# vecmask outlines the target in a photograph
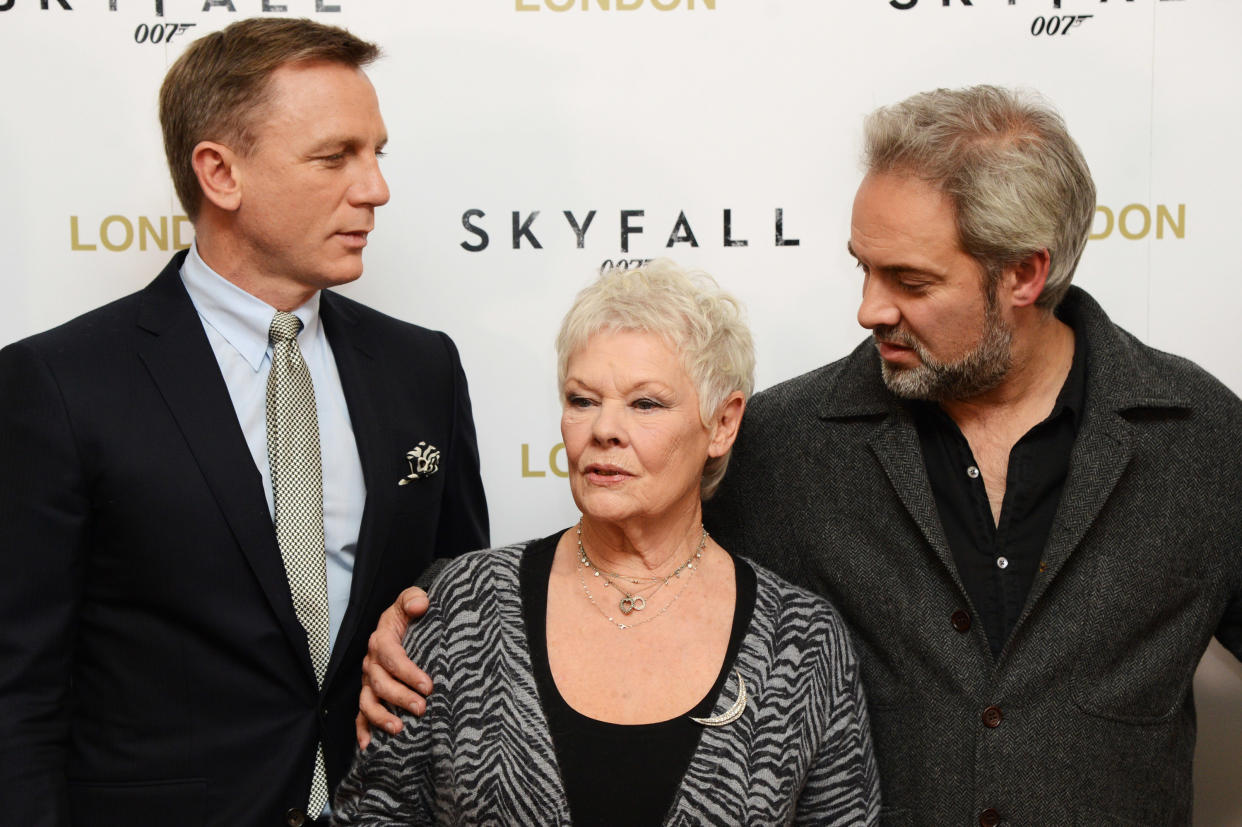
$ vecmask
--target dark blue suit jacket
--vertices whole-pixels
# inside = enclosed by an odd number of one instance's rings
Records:
[[[324,740],[330,786],[343,778],[351,759],[361,660],[380,611],[433,560],[488,545],[488,523],[468,391],[457,353],[449,337],[393,319],[325,290],[320,309],[348,403],[367,488],[350,599],[321,692],[316,683],[303,631],[295,616],[262,485],[201,322],[179,278],[180,253],[146,289],[0,351],[0,825],[278,825],[291,807],[304,806],[317,741]],[[422,441],[441,450],[439,472],[403,486],[407,451]]]

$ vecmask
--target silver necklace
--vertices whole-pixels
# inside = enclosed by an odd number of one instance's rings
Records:
[[[688,587],[688,583],[654,615],[630,624],[619,622],[599,605],[591,591],[583,574],[584,570],[593,570],[593,576],[600,578],[605,587],[613,587],[624,595],[620,600],[618,606],[622,614],[627,616],[633,612],[645,609],[647,600],[672,580],[680,577],[683,571],[688,571],[691,577],[697,569],[708,535],[702,525],[699,543],[693,554],[680,566],[666,577],[632,577],[600,569],[587,555],[582,540],[582,524],[580,520],[577,526],[577,542],[579,554],[577,570],[580,583],[589,602],[610,622],[624,630],[652,621],[661,616],[678,600]],[[619,585],[617,581],[627,581],[633,584],[650,583],[631,593]],[[651,590],[645,597],[640,592]]]

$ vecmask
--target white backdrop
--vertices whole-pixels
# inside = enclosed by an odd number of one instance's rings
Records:
[[[383,45],[388,56],[371,71],[392,138],[384,168],[394,197],[379,213],[363,279],[345,292],[394,315],[451,333],[461,350],[470,379],[496,542],[529,538],[575,519],[559,456],[552,340],[572,296],[604,262],[667,255],[711,272],[747,303],[759,350],[759,387],[799,374],[847,352],[863,336],[854,319],[860,280],[843,248],[858,170],[860,119],[867,111],[926,88],[987,82],[1038,88],[1060,107],[1092,166],[1102,206],[1077,278],[1118,322],[1157,347],[1188,356],[1242,393],[1237,316],[1242,300],[1234,252],[1242,211],[1236,197],[1242,124],[1242,61],[1235,43],[1242,13],[1235,0],[547,0],[0,0],[0,61],[6,101],[0,112],[0,275],[7,300],[0,307],[0,343],[36,332],[144,285],[191,235],[168,181],[155,113],[156,92],[168,65],[192,38],[249,15],[298,15],[344,26]],[[1197,775],[1197,824],[1242,824],[1242,666],[1214,649],[1198,675],[1201,739]],[[581,225],[595,211],[579,247],[565,210]],[[724,244],[724,211],[731,214],[731,237],[746,246]],[[781,210],[783,243],[777,245],[776,211]]]

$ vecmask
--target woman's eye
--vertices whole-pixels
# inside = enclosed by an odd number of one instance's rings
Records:
[[[573,395],[569,395],[567,398],[567,403],[569,407],[584,408],[590,406],[591,400],[581,396]]]
[[[654,400],[647,398],[643,398],[635,401],[633,405],[636,409],[645,411],[652,410],[664,407],[662,404]]]

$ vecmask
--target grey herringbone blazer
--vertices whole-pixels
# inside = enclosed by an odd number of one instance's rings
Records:
[[[1086,293],[1074,287],[1059,312],[1088,346],[1086,407],[1057,517],[1019,623],[996,661],[980,623],[965,624],[959,610],[975,616],[944,537],[910,415],[881,383],[877,354],[868,340],[846,358],[755,396],[748,410],[724,486],[707,510],[708,527],[724,546],[742,548],[762,564],[829,597],[851,627],[862,666],[881,775],[884,824],[973,825],[990,809],[1010,825],[1189,825],[1195,722],[1191,685],[1196,666],[1213,633],[1237,656],[1242,652],[1242,401],[1208,374],[1186,360],[1150,349],[1114,325]]]

